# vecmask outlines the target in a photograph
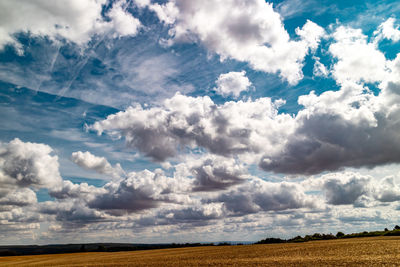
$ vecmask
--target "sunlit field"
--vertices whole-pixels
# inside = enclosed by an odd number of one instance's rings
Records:
[[[220,266],[224,265],[235,266],[337,266],[345,265],[350,266],[355,265],[376,266],[393,266],[400,265],[400,237],[373,237],[369,238],[363,238],[345,239],[299,243],[255,245],[203,247],[170,249],[124,252],[100,252],[28,256],[0,257],[0,266]]]

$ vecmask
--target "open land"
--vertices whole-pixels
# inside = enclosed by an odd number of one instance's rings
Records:
[[[176,266],[298,266],[400,266],[400,236],[391,237],[376,237],[326,240],[298,243],[270,244],[231,246],[212,246],[153,250],[122,252],[96,252],[26,256],[0,257],[0,266]]]

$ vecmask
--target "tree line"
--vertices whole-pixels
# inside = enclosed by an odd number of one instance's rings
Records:
[[[265,244],[284,243],[305,242],[317,240],[325,240],[351,238],[363,237],[386,236],[400,236],[400,226],[396,225],[391,231],[387,227],[382,231],[369,231],[371,232],[365,231],[356,233],[346,234],[340,231],[335,235],[331,233],[327,234],[314,233],[313,235],[305,235],[304,237],[299,235],[295,237],[288,239],[275,238],[271,237],[261,240],[254,244]]]

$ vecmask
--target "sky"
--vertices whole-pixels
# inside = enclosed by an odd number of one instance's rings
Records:
[[[0,244],[37,244],[111,242],[147,243],[241,241],[255,241],[269,237],[285,238],[314,233],[354,232],[390,228],[400,223],[400,8],[398,1],[342,1],[290,0],[267,2],[263,0],[168,0],[162,1],[140,0],[0,0]]]

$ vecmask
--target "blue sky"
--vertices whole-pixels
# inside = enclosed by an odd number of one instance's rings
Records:
[[[353,231],[380,229],[398,224],[400,204],[400,108],[398,104],[400,88],[400,5],[394,1],[307,1],[291,0],[268,2],[257,0],[202,1],[98,0],[48,2],[39,0],[31,1],[0,1],[0,234],[2,244],[89,242],[196,242],[226,240],[258,240],[267,236],[284,237],[317,232]]]

